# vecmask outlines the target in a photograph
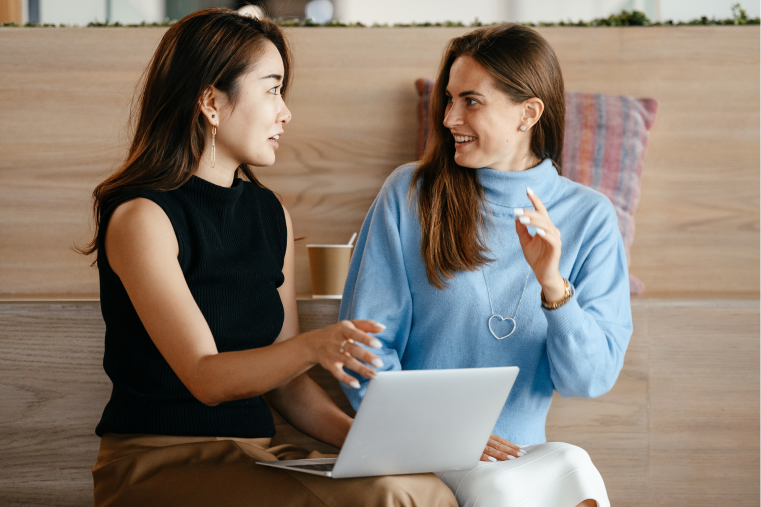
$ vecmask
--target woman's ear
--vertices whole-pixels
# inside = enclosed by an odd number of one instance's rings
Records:
[[[522,119],[523,123],[527,128],[527,130],[534,126],[539,120],[544,110],[544,102],[540,99],[535,97],[526,100],[523,104],[523,115]]]
[[[201,112],[205,117],[210,126],[219,126],[219,119],[220,91],[211,85],[203,93],[200,100],[200,106]]]

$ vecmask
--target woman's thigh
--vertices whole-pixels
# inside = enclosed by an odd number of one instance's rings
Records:
[[[609,507],[609,502],[602,478],[586,452],[577,446],[556,442],[524,447],[528,454],[517,459],[499,462],[480,462],[476,469],[446,472],[437,474],[454,493],[460,507],[485,507],[495,505],[502,507],[574,507],[586,499],[595,499],[600,507]]]
[[[427,505],[453,507],[457,505],[452,492],[433,474],[399,477],[382,477],[339,480],[256,465],[259,460],[307,458],[307,452],[293,446],[283,446],[266,450],[230,440],[196,442],[153,449],[127,455],[94,470],[95,507],[181,505],[189,507],[200,506],[225,506],[332,507],[361,505],[370,507],[411,506]]]

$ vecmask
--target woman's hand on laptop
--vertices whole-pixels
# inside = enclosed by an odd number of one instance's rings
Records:
[[[481,461],[502,461],[510,459],[515,459],[526,454],[518,445],[512,443],[505,439],[492,433],[481,457]]]
[[[382,348],[381,342],[376,338],[366,333],[379,333],[384,330],[385,326],[370,320],[345,320],[331,326],[311,332],[316,336],[312,343],[316,361],[340,381],[354,388],[360,388],[359,382],[343,370],[344,366],[364,377],[371,379],[375,377],[375,370],[367,366],[368,363],[378,368],[383,366],[382,359],[357,344],[361,343],[371,348]]]

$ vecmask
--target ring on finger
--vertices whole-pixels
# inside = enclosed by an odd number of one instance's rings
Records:
[[[343,340],[340,346],[339,351],[340,354],[344,354],[345,350],[344,351],[345,346],[349,343],[354,343],[354,341],[350,338],[348,338]]]

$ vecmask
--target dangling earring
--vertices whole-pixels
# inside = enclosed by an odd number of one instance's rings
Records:
[[[525,132],[526,131],[526,127],[527,126],[524,125],[520,126],[520,130],[521,132]]]
[[[213,127],[212,125],[212,133],[211,154],[211,167],[214,168],[215,166],[215,140],[216,130],[217,128],[215,124]]]

